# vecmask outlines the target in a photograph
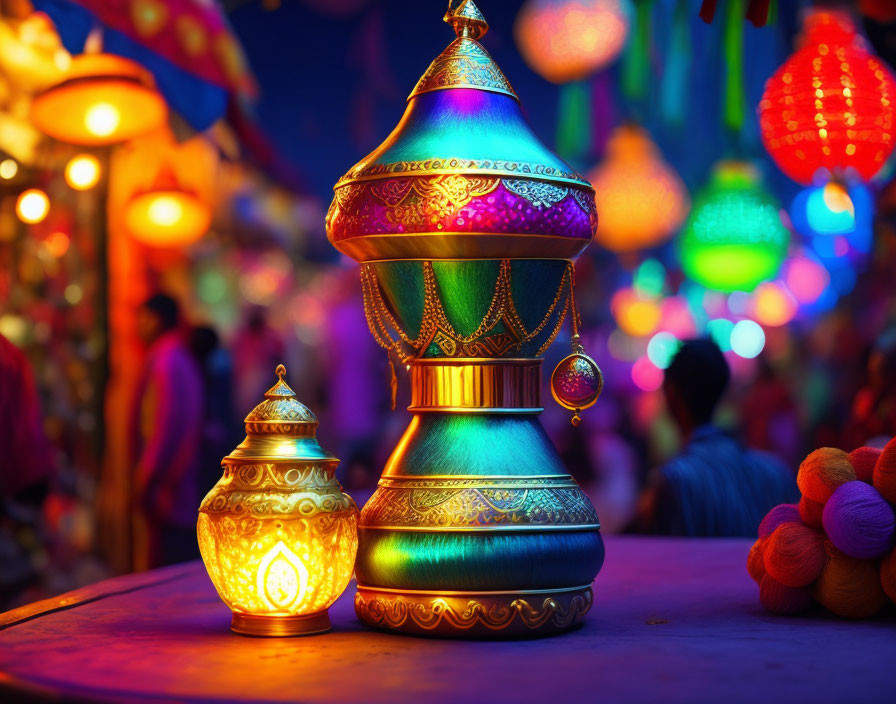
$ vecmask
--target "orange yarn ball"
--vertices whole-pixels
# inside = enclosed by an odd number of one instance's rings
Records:
[[[830,611],[842,617],[858,619],[871,617],[883,607],[887,600],[876,565],[874,561],[856,559],[843,554],[827,540],[825,547],[828,557],[824,570],[815,585],[814,592],[815,598]]]
[[[797,588],[807,586],[816,580],[824,569],[826,557],[824,546],[824,536],[801,523],[791,523],[780,524],[768,539],[764,552],[764,564],[767,574],[785,586]]]
[[[866,447],[858,448],[849,453],[849,459],[855,471],[857,479],[870,484],[873,483],[873,474],[876,463],[882,452],[880,448]]]
[[[759,594],[760,602],[765,609],[772,613],[783,615],[791,615],[799,613],[807,609],[812,604],[812,598],[810,590],[803,588],[793,588],[780,583],[769,575],[765,575],[761,580]]]
[[[808,526],[819,531],[823,531],[823,516],[824,504],[813,501],[804,496],[799,500],[798,509],[803,522]]]
[[[856,474],[849,460],[849,455],[840,449],[825,447],[816,450],[809,454],[800,466],[797,476],[797,483],[800,490],[805,497],[822,504],[826,502],[836,488],[842,484],[856,479]]]
[[[896,603],[896,547],[888,555],[883,558],[880,565],[880,575],[881,585],[884,591],[891,601]]]
[[[875,465],[873,473],[873,485],[884,498],[892,504],[896,504],[896,438],[893,438],[885,447],[881,453]]]
[[[752,546],[747,559],[747,570],[753,580],[759,584],[766,573],[764,562],[764,551],[766,539],[759,538]]]

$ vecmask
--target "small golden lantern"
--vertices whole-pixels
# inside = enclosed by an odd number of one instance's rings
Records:
[[[358,508],[333,476],[339,460],[322,449],[316,438],[317,419],[284,381],[285,367],[280,364],[275,371],[279,379],[245,420],[248,437],[222,461],[223,477],[204,499],[199,509],[198,536],[201,555],[220,597],[233,611],[232,629],[238,633],[259,636],[292,636],[325,632],[331,628],[327,610],[346,587],[352,575],[357,548]]]
[[[31,106],[31,116],[36,126],[43,132],[63,142],[91,146],[107,145],[127,140],[162,127],[167,119],[167,106],[164,99],[155,88],[151,75],[135,62],[112,54],[97,53],[74,56],[63,81],[36,95]]]

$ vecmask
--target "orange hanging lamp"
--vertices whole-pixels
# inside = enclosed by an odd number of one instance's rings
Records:
[[[662,158],[646,131],[636,126],[622,126],[615,131],[608,144],[607,159],[588,176],[595,189],[595,202],[600,216],[595,240],[605,248],[617,253],[632,252],[658,245],[669,238],[682,223],[689,210],[689,195],[678,174]]]
[[[770,155],[783,172],[799,183],[810,184],[818,169],[826,169],[834,174],[854,172],[863,180],[868,180],[882,167],[896,143],[896,80],[883,62],[867,51],[849,16],[841,12],[822,10],[809,13],[805,20],[804,44],[776,72],[767,82],[758,110],[763,142]]]
[[[125,207],[124,216],[126,227],[135,238],[146,244],[157,247],[186,246],[198,240],[208,231],[212,218],[211,209],[195,192],[180,185],[172,169],[164,166],[151,188],[134,195]]]
[[[31,108],[31,117],[36,126],[47,135],[64,142],[87,146],[101,146],[125,141],[160,128],[167,119],[167,107],[164,99],[156,89],[151,75],[135,62],[117,55],[102,53],[87,53],[73,57],[64,80],[35,96]]]

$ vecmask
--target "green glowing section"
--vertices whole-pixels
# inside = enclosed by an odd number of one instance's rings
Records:
[[[726,293],[737,291],[753,291],[760,282],[774,277],[780,267],[782,258],[778,252],[761,245],[730,245],[695,247],[682,255],[682,265],[687,276],[707,288]]]

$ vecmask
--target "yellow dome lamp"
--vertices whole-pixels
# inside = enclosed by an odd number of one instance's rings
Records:
[[[150,189],[137,193],[126,205],[124,213],[125,225],[135,239],[154,247],[171,247],[186,246],[200,239],[209,229],[212,217],[211,208],[193,191],[181,186],[170,167],[164,167]]]
[[[87,53],[73,57],[64,80],[36,95],[31,106],[31,117],[36,126],[47,135],[64,142],[87,146],[104,146],[128,140],[161,127],[167,121],[167,104],[156,88],[151,75],[138,64],[126,58],[107,53]]]

